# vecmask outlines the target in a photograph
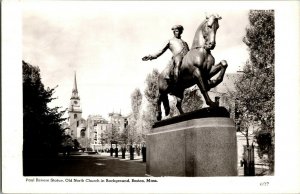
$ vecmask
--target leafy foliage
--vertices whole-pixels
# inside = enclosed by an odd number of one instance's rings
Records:
[[[23,129],[23,137],[24,141],[23,148],[24,157],[30,157],[33,155],[52,155],[57,153],[61,145],[63,138],[63,130],[60,124],[65,119],[61,118],[65,111],[58,111],[59,107],[50,108],[46,105],[53,100],[52,96],[55,91],[54,89],[44,89],[44,85],[41,81],[40,73],[40,69],[27,63],[23,61]]]
[[[182,108],[184,112],[189,112],[193,111],[198,110],[203,107],[203,102],[200,90],[199,89],[195,89],[187,88],[184,92],[184,97],[182,101]],[[176,107],[176,100],[175,100],[169,104],[171,109],[170,114],[172,116],[178,115],[180,114]]]
[[[146,97],[148,104],[147,102],[146,110],[143,114],[144,126],[144,128],[148,129],[152,129],[151,128],[156,120],[156,119],[155,115],[159,89],[158,88],[158,80],[159,72],[157,69],[153,69],[153,71],[149,74],[148,74],[145,83],[146,81],[146,87],[144,91],[145,99]],[[149,132],[149,130],[145,132]]]
[[[158,83],[159,71],[157,69],[153,69],[152,73],[148,74],[146,78],[146,87],[144,91],[145,98],[147,99],[148,103],[149,103],[153,106],[156,106],[156,104],[158,97],[158,91],[159,91],[158,87]]]
[[[128,139],[131,144],[134,142],[138,143],[139,142],[141,141],[141,134],[143,130],[142,120],[141,113],[142,98],[143,98],[142,94],[140,90],[140,89],[137,88],[132,92],[131,97],[132,116],[133,117],[129,119],[128,124]]]
[[[137,119],[138,121],[138,119],[140,115],[141,106],[142,102],[142,94],[140,90],[141,89],[136,88],[131,95],[131,105],[133,113],[133,115],[136,121]]]
[[[128,130],[128,124],[121,133],[120,136],[120,142],[125,143],[123,144],[128,144],[128,140],[129,136],[127,135],[129,135]]]
[[[246,35],[244,39],[244,43],[249,47],[250,60],[253,66],[260,69],[274,66],[274,55],[275,57],[274,42],[275,35],[274,32],[274,10],[251,10],[249,13],[249,20],[250,26],[246,30]]]
[[[62,147],[74,147],[74,145],[75,145],[73,140],[71,136],[69,135],[64,135],[62,141]]]
[[[246,35],[243,40],[249,49],[249,60],[245,65],[243,74],[236,84],[236,105],[237,119],[241,126],[241,131],[247,131],[250,125],[256,124],[260,126],[260,130],[256,133],[256,140],[258,144],[260,155],[264,153],[268,153],[269,163],[272,171],[274,164],[274,138],[275,134],[274,127],[274,119],[275,115],[274,110],[274,84],[275,80],[274,71],[274,10],[251,10],[249,13],[249,19],[250,25],[246,30]],[[260,132],[264,130],[264,134]],[[267,137],[270,140],[266,140]]]
[[[131,118],[127,127],[128,133],[128,143],[133,144],[136,140],[136,135],[137,137],[136,132],[137,134],[136,125],[136,120],[132,119]]]
[[[184,112],[189,112],[197,110],[203,107],[203,102],[200,90],[198,89],[191,89],[189,88],[185,90],[184,94],[184,98],[182,103],[182,107]]]
[[[116,125],[112,125],[111,129],[105,131],[107,131],[107,142],[110,143],[113,141],[119,141],[121,136],[120,132],[119,131],[119,130]]]

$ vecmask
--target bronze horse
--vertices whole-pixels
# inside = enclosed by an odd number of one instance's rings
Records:
[[[227,66],[227,62],[223,60],[215,66],[215,60],[210,51],[213,50],[216,44],[216,32],[219,27],[218,20],[222,19],[217,15],[211,15],[204,20],[199,26],[196,31],[191,49],[183,58],[182,63],[180,67],[179,72],[178,82],[175,84],[169,83],[165,78],[165,74],[168,72],[166,67],[159,76],[158,79],[159,94],[157,102],[156,114],[158,122],[162,117],[161,106],[161,102],[163,102],[166,117],[170,113],[170,109],[168,97],[169,93],[175,96],[177,100],[176,106],[180,113],[180,115],[184,113],[181,106],[185,89],[197,84],[201,92],[204,97],[206,104],[211,107],[219,105],[217,103],[212,101],[208,95],[208,91],[222,82]],[[210,79],[219,72],[219,74],[216,79],[212,80]]]

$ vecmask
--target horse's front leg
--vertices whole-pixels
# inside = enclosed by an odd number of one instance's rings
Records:
[[[156,106],[156,117],[159,122],[162,118],[161,103],[162,101],[161,94],[159,93]]]
[[[214,88],[215,87],[222,82],[225,74],[226,69],[228,66],[227,62],[224,60],[222,60],[219,64],[212,66],[211,71],[209,73],[209,78],[210,78],[217,74],[218,73],[219,73],[218,77],[216,79],[212,80],[208,80],[208,87],[209,87],[208,89]]]
[[[207,92],[208,90],[207,91],[207,86],[204,81],[204,78],[199,68],[195,68],[197,69],[193,72],[193,74],[195,81],[199,88],[205,100],[207,105],[210,106],[215,106],[215,104],[210,98]]]

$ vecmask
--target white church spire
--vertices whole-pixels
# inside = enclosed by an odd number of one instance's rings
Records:
[[[71,99],[80,99],[78,93],[77,84],[76,75],[76,71],[74,74],[74,86],[73,87]]]

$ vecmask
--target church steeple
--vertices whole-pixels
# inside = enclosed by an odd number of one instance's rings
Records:
[[[78,93],[77,84],[76,77],[76,73],[75,71],[74,80],[74,86],[73,87],[71,99],[80,99]]]
[[[79,125],[82,118],[82,109],[80,103],[80,99],[78,93],[76,75],[76,71],[74,74],[74,83],[71,96],[70,103],[68,110],[69,116],[69,123],[71,132],[71,136],[74,138],[78,138],[80,136],[80,132],[77,131],[77,129]]]
[[[82,112],[80,104],[80,98],[78,93],[77,84],[76,76],[76,72],[75,71],[74,78],[74,85],[72,90],[72,94],[70,100],[69,112],[75,111],[76,112]]]

